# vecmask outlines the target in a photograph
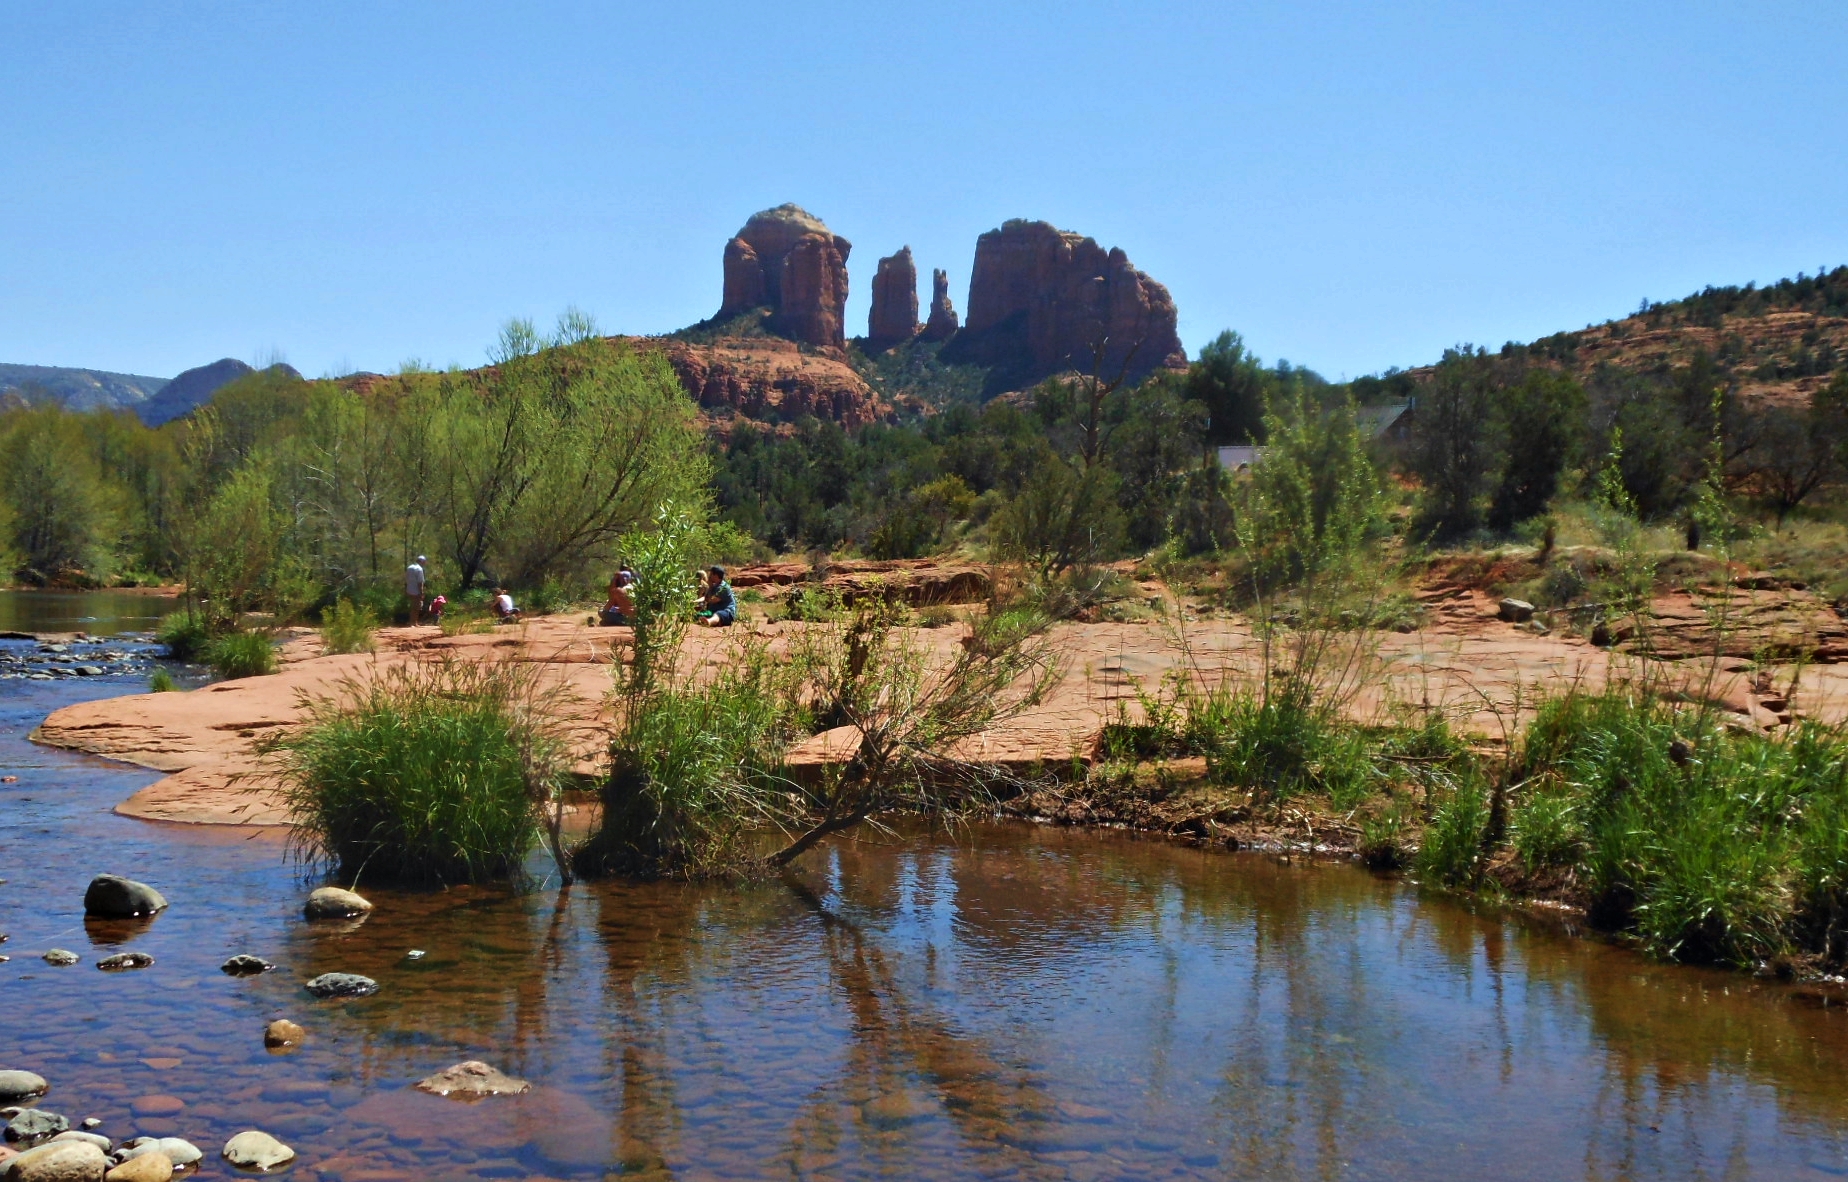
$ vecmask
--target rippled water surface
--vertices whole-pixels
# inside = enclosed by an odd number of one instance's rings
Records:
[[[179,601],[176,597],[139,591],[108,590],[83,592],[0,590],[0,630],[38,633],[86,631],[93,635],[115,635],[125,632],[152,631],[162,615],[177,609]]]
[[[1468,910],[1346,866],[1302,866],[1102,835],[1012,827],[836,850],[798,881],[740,889],[605,885],[513,895],[482,891],[411,894],[368,888],[379,910],[360,926],[307,925],[298,915],[306,889],[275,838],[135,823],[107,811],[152,774],[33,747],[22,736],[51,707],[113,690],[91,682],[0,685],[0,793],[0,952],[0,1068],[28,1067],[54,1082],[47,1109],[103,1119],[109,1135],[183,1135],[209,1151],[203,1175],[224,1176],[215,1149],[241,1128],[264,1128],[298,1150],[293,1176],[339,1182],[437,1178],[1311,1178],[1836,1178],[1848,1176],[1848,1015],[1734,975],[1665,967],[1536,924]],[[101,870],[143,878],[167,894],[172,909],[140,930],[83,922],[82,889]],[[531,1095],[466,1105],[411,1091],[417,1078],[464,1058],[480,1058],[535,1083]],[[300,983],[330,969],[366,973],[383,984],[374,998],[311,1001]],[[265,1052],[260,1031],[273,1017],[292,1017],[311,1033],[295,1053]],[[111,975],[93,962],[122,946],[154,954],[153,968]],[[234,981],[217,966],[240,951],[277,961],[275,973]],[[85,957],[77,967],[49,968],[37,956],[58,945]]]

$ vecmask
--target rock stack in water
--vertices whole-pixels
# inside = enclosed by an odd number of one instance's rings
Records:
[[[724,319],[763,306],[772,311],[771,328],[785,337],[817,346],[844,348],[844,312],[848,291],[846,261],[852,246],[846,239],[832,233],[822,221],[792,203],[754,214],[724,249],[723,302],[717,317]]]
[[[919,332],[917,286],[917,272],[909,245],[896,254],[880,259],[872,286],[872,301],[868,327],[868,345],[876,349],[888,348],[910,339]]]

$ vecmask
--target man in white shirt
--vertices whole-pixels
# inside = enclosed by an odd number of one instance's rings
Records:
[[[424,555],[418,555],[416,561],[407,566],[405,574],[406,597],[410,608],[410,622],[414,626],[420,623],[424,602],[426,575],[424,564],[428,561]]]

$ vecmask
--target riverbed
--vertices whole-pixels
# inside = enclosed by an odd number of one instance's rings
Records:
[[[378,909],[363,924],[307,924],[300,901],[320,880],[292,861],[280,832],[136,822],[108,810],[159,774],[29,744],[24,735],[52,708],[141,687],[126,677],[0,682],[0,788],[0,998],[0,1068],[29,1068],[53,1082],[43,1108],[101,1120],[108,1136],[181,1135],[209,1151],[200,1175],[228,1176],[215,1150],[240,1129],[265,1129],[296,1149],[291,1174],[313,1182],[440,1178],[1367,1179],[1839,1178],[1848,1175],[1848,1015],[1787,987],[1730,973],[1661,965],[1548,922],[1458,902],[1357,868],[1199,849],[1108,833],[1009,824],[844,844],[820,854],[794,879],[745,887],[611,884],[408,893],[360,883]],[[173,906],[140,928],[84,923],[82,889],[100,871],[155,884]],[[415,1080],[463,1059],[480,1059],[534,1084],[531,1094],[464,1104],[414,1092]],[[352,1002],[311,1000],[301,982],[328,970],[372,975],[380,993]],[[283,1016],[309,1031],[299,1050],[265,1051],[263,1025]],[[275,961],[273,973],[234,980],[217,967],[236,952]],[[153,954],[152,968],[104,974],[94,961],[124,948]],[[53,968],[38,958],[52,946],[77,951],[83,963]]]

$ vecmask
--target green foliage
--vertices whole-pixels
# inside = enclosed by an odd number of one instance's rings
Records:
[[[1471,778],[1459,784],[1436,809],[1426,827],[1416,864],[1420,873],[1436,881],[1453,885],[1473,882],[1479,874],[1490,817],[1489,797],[1479,779]]]
[[[1512,844],[1523,863],[1531,870],[1569,866],[1575,863],[1584,846],[1584,833],[1578,817],[1578,806],[1570,793],[1561,791],[1541,791],[1533,794],[1516,812],[1512,827]]]
[[[625,667],[619,667],[620,690],[632,702],[643,699],[667,686],[674,675],[674,664],[682,638],[694,615],[696,545],[699,529],[692,519],[669,503],[657,510],[651,529],[625,537],[621,548],[636,579],[629,589],[634,602],[632,661]]]
[[[165,646],[171,659],[190,661],[201,656],[211,638],[202,616],[192,611],[179,611],[164,616],[158,624],[155,635],[157,642]]]
[[[1334,705],[1303,679],[1279,676],[1261,690],[1244,689],[1222,693],[1191,724],[1205,748],[1209,778],[1215,782],[1244,788],[1260,799],[1278,802],[1309,793],[1325,793],[1338,808],[1353,808],[1379,785],[1363,733],[1340,716]]]
[[[282,616],[305,599],[308,592],[301,568],[286,547],[289,518],[278,504],[273,468],[260,458],[235,469],[192,522],[183,546],[182,559],[191,590],[199,597],[203,613],[214,628],[228,627],[246,610],[268,610]]]
[[[268,634],[255,631],[232,631],[215,636],[205,643],[202,654],[207,664],[223,678],[234,679],[271,674],[277,670],[277,660],[274,646]]]
[[[868,537],[866,550],[871,557],[885,559],[922,557],[940,549],[950,540],[953,525],[968,518],[974,509],[976,497],[961,477],[951,474],[922,485],[908,493],[903,500]]]
[[[1253,582],[1262,591],[1291,585],[1339,583],[1351,574],[1357,561],[1383,529],[1384,500],[1379,477],[1356,424],[1351,404],[1329,412],[1311,405],[1299,387],[1273,407],[1266,419],[1269,446],[1255,466],[1236,522],[1240,547],[1250,563]]]
[[[0,421],[0,499],[5,505],[9,533],[1,547],[11,552],[19,563],[47,579],[102,579],[114,562],[122,531],[122,500],[106,479],[76,417],[53,406],[13,412]]]
[[[341,599],[331,607],[323,610],[321,632],[324,652],[328,654],[340,654],[370,652],[375,648],[373,633],[378,626],[378,620],[369,609],[354,604],[351,600]]]
[[[562,791],[569,763],[568,748],[543,720],[554,711],[531,673],[511,664],[444,663],[392,667],[368,680],[346,682],[336,695],[308,700],[306,721],[268,745],[282,778],[300,852],[311,860],[328,864],[345,880],[358,882],[362,875],[418,883],[478,882],[517,874],[537,838],[545,807]]]
[[[1497,410],[1501,395],[1495,373],[1495,362],[1483,350],[1464,346],[1446,351],[1416,410],[1411,466],[1426,488],[1425,526],[1442,540],[1466,535],[1483,523],[1481,500],[1499,457],[1506,450],[1505,427]]]
[[[169,671],[164,667],[157,666],[150,676],[148,689],[150,693],[175,692],[179,687]]]
[[[1534,367],[1501,391],[1498,410],[1503,422],[1503,436],[1508,442],[1489,507],[1487,523],[1491,529],[1506,533],[1518,524],[1544,514],[1560,486],[1561,478],[1582,447],[1588,401],[1583,387],[1570,377],[1553,370]]]
[[[1118,556],[1124,544],[1125,522],[1117,499],[1118,479],[1111,469],[1055,459],[1045,464],[997,513],[990,529],[996,556],[1026,562],[1042,579],[1059,575],[1075,567],[1086,566]]]

